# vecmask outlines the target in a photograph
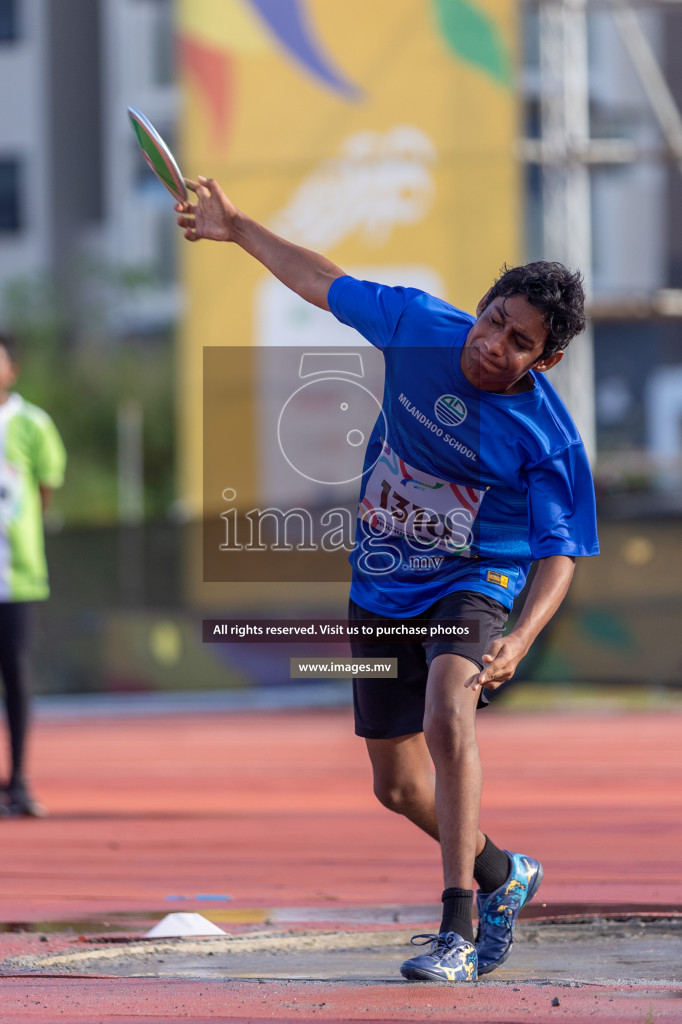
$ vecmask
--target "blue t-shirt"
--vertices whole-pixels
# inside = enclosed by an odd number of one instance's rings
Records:
[[[447,593],[469,589],[488,595],[509,608],[525,583],[531,561],[553,555],[581,556],[598,554],[594,486],[584,447],[568,411],[543,374],[530,371],[533,388],[513,395],[480,391],[467,380],[460,367],[461,352],[475,317],[417,289],[385,286],[343,276],[332,283],[328,299],[332,313],[384,352],[386,371],[382,411],[371,434],[365,458],[354,551],[351,598],[363,608],[392,617],[418,615]]]

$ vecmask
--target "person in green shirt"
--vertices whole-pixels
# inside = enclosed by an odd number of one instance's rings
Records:
[[[66,455],[59,433],[47,413],[26,401],[12,389],[18,376],[15,341],[11,336],[0,334],[0,672],[4,686],[11,755],[11,774],[0,807],[0,816],[45,816],[45,808],[30,795],[24,772],[24,760],[30,701],[26,667],[29,615],[32,602],[46,599],[49,595],[42,517],[54,489],[63,483]]]

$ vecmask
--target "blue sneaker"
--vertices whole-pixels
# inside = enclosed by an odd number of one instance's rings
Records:
[[[476,897],[479,923],[476,945],[478,960],[478,974],[484,974],[492,971],[503,963],[510,954],[513,941],[514,926],[520,909],[533,898],[543,878],[543,868],[539,862],[521,854],[506,851],[511,861],[511,869],[507,882],[489,894],[478,892]]]
[[[430,941],[432,946],[428,954],[422,954],[404,962],[401,967],[401,974],[408,980],[426,981],[473,982],[477,981],[477,956],[475,946],[454,932],[414,936],[411,941],[413,945],[423,945]]]

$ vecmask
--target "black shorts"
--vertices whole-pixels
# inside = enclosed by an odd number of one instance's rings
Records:
[[[362,678],[353,680],[353,687],[356,734],[367,738],[391,738],[422,732],[428,669],[433,658],[442,653],[454,653],[469,660],[482,669],[484,664],[482,658],[492,641],[503,633],[509,612],[503,605],[488,596],[472,591],[457,591],[440,599],[420,615],[403,619],[387,618],[361,608],[353,600],[349,601],[349,624],[362,620],[376,624],[419,621],[477,621],[479,628],[478,641],[451,639],[400,641],[391,640],[367,641],[360,637],[351,639],[351,650],[354,658],[383,657],[398,657],[398,679]],[[488,699],[481,689],[478,707],[486,706]]]

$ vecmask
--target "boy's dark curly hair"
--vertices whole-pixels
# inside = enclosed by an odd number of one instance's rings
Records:
[[[535,261],[528,264],[509,268],[505,263],[500,275],[484,298],[484,309],[497,297],[510,297],[517,294],[524,296],[530,304],[543,312],[543,321],[547,329],[547,339],[541,358],[545,358],[565,348],[573,338],[584,330],[586,322],[584,307],[585,296],[582,284],[582,275],[579,271],[572,273],[562,264],[557,262]]]

